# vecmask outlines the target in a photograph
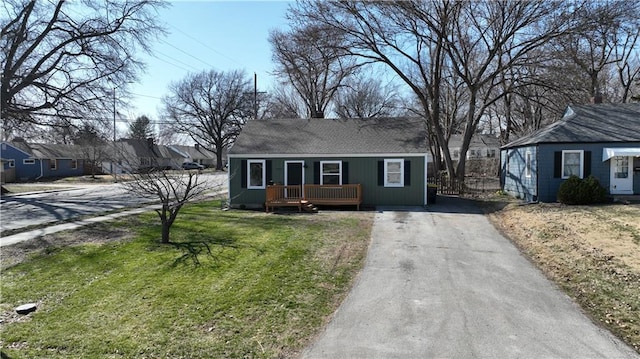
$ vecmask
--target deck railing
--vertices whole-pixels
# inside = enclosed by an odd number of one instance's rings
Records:
[[[269,185],[266,189],[266,200],[265,205],[268,211],[269,207],[286,206],[301,206],[302,201],[308,201],[314,204],[325,205],[356,205],[358,209],[362,201],[362,192],[360,184],[330,185],[320,185],[307,184],[303,185]]]
[[[303,199],[302,193],[301,186],[297,185],[293,186],[275,185],[269,185],[266,189],[266,201],[276,201],[286,199]]]

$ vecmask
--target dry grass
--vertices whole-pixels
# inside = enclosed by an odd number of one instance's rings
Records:
[[[511,205],[489,215],[493,223],[554,281],[579,303],[591,316],[640,352],[640,205],[567,206],[559,204]]]

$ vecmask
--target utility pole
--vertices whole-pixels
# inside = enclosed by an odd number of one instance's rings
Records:
[[[267,92],[261,91],[263,92],[258,92],[257,87],[257,73],[254,72],[254,94],[253,92],[254,98],[254,119],[258,120],[258,95],[259,93],[262,94]]]
[[[115,162],[117,157],[116,136],[117,129],[116,124],[116,90],[117,86],[114,86],[113,91],[113,126],[114,130],[113,135],[113,144],[114,156],[112,160],[112,172],[114,176],[114,182],[117,183],[117,165],[113,163]]]
[[[258,117],[258,113],[257,94],[258,94],[257,89],[257,73],[254,72],[254,119],[257,119]]]

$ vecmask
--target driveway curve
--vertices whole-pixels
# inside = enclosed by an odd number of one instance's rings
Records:
[[[439,198],[438,203],[428,208],[382,209],[376,214],[367,261],[354,287],[316,342],[303,353],[304,358],[640,358],[637,353],[606,330],[594,324],[573,301],[548,280],[506,239],[492,226],[478,208],[459,198]]]

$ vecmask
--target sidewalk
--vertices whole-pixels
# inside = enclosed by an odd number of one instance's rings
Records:
[[[23,232],[7,236],[2,236],[0,239],[0,247],[6,246],[25,241],[42,236],[66,230],[70,230],[91,224],[113,220],[122,217],[139,214],[160,208],[160,205],[156,204],[128,210],[120,212],[103,215],[98,214],[94,217],[73,221],[58,224],[54,224],[41,228]],[[226,191],[222,191],[209,194],[204,198],[215,198],[215,197],[226,193]]]
[[[118,218],[143,213],[158,208],[157,204],[152,206],[148,206],[106,215],[101,215],[81,220],[56,224],[42,228],[23,232],[8,236],[3,236],[0,240],[0,247],[6,246],[25,241],[34,238],[66,230],[70,230],[94,223],[109,221]]]

